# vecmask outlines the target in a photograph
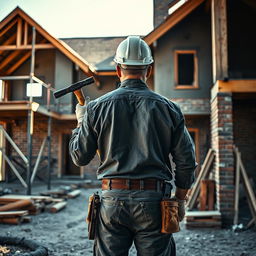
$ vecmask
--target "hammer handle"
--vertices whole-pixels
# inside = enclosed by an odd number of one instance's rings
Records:
[[[79,104],[82,106],[83,106],[85,102],[85,98],[81,89],[74,91],[74,93],[77,99]]]

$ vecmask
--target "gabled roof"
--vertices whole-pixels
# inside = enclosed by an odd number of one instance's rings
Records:
[[[25,20],[28,24],[29,25],[35,27],[37,32],[43,37],[51,44],[61,52],[84,71],[87,75],[93,75],[93,73],[90,66],[88,62],[70,47],[64,42],[60,40],[59,40],[50,34],[36,22],[27,14],[19,7],[16,7],[13,11],[0,22],[0,31],[2,30],[3,34],[6,27],[17,18]]]
[[[155,41],[158,39],[173,27],[182,20],[188,15],[196,8],[206,0],[187,0],[187,1],[172,13],[157,27],[154,30],[144,37],[144,40],[150,45]]]

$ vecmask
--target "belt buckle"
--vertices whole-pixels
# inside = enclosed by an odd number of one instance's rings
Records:
[[[140,190],[143,191],[144,191],[145,185],[145,181],[141,179],[140,182],[139,186],[140,184]]]

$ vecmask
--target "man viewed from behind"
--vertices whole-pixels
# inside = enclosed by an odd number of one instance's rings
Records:
[[[97,176],[102,182],[102,197],[94,249],[94,255],[101,256],[127,256],[129,249],[134,241],[138,255],[145,256],[172,256],[176,255],[175,243],[171,234],[161,234],[161,214],[160,203],[164,194],[170,197],[171,186],[169,182],[173,179],[172,171],[169,156],[171,154],[176,165],[175,174],[176,191],[174,200],[178,202],[178,213],[180,222],[184,217],[185,211],[184,205],[187,192],[194,180],[194,171],[196,167],[194,146],[184,123],[184,118],[178,106],[169,100],[149,90],[146,82],[151,73],[153,60],[149,46],[143,40],[136,36],[130,36],[118,45],[114,61],[117,63],[116,71],[121,83],[119,88],[91,102],[85,108],[78,104],[76,111],[79,126],[74,130],[70,143],[70,153],[75,164],[79,166],[87,165],[93,158],[98,149],[100,160],[100,165],[97,171]]]

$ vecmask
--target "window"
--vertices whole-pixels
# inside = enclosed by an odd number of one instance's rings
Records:
[[[193,141],[194,141],[196,154],[196,158],[198,163],[200,162],[200,150],[199,135],[199,129],[197,128],[188,128],[188,131]]]
[[[176,50],[174,56],[174,65],[175,83],[175,87],[178,89],[194,89],[199,87],[198,84],[198,62],[196,52],[195,50]]]

